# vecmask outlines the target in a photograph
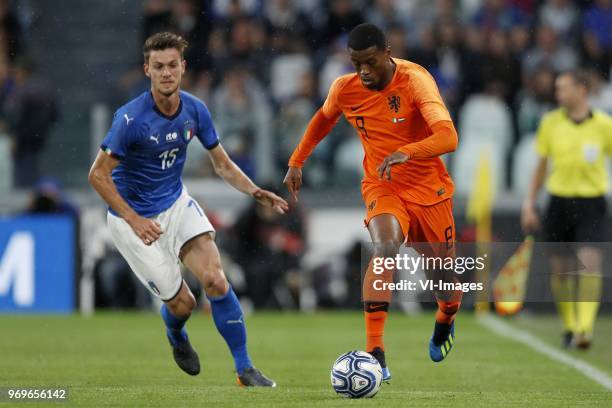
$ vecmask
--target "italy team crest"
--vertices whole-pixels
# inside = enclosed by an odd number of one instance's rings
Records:
[[[191,125],[190,121],[186,121],[184,124],[184,131],[183,135],[185,142],[189,142],[193,136],[194,134],[194,132],[190,125]]]

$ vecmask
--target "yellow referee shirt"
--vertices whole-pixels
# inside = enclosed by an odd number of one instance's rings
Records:
[[[565,109],[561,108],[550,112],[543,117],[537,133],[536,150],[541,156],[548,157],[553,164],[546,185],[547,189],[550,194],[563,197],[596,197],[605,195],[608,189],[608,176],[605,163],[608,156],[612,155],[612,118],[602,111],[594,110],[591,116],[579,123],[572,121],[567,114]]]

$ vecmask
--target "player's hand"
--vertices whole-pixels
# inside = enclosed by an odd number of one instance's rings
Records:
[[[538,215],[533,205],[527,202],[522,206],[521,217],[521,224],[522,228],[525,233],[531,233],[539,229],[540,223]]]
[[[302,170],[297,167],[289,167],[289,168],[285,177],[283,183],[291,194],[294,201],[297,202],[298,200],[298,196],[300,189],[302,185]]]
[[[271,207],[279,213],[284,214],[289,209],[289,205],[284,199],[269,191],[261,189],[257,189],[253,194],[253,196],[256,200],[256,201],[265,206]]]
[[[153,220],[136,215],[132,218],[126,220],[137,236],[142,240],[145,245],[149,246],[159,239],[163,232],[159,223]]]
[[[386,178],[387,180],[391,180],[391,167],[394,165],[403,163],[409,160],[410,158],[408,155],[399,151],[396,151],[390,155],[385,158],[381,164],[377,169],[380,179]]]

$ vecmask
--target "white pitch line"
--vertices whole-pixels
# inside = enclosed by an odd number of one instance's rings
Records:
[[[612,391],[612,378],[606,373],[586,362],[551,346],[533,335],[523,330],[514,327],[494,316],[490,315],[487,315],[477,318],[477,321],[498,335],[517,341],[542,354],[557,362],[564,364],[573,368],[585,376],[598,383],[608,390]]]

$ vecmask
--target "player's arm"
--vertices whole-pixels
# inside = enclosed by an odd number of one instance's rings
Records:
[[[311,120],[300,142],[294,151],[289,161],[289,167],[283,182],[291,194],[294,200],[297,201],[297,196],[302,184],[302,173],[301,169],[314,149],[326,135],[330,132],[337,122],[339,114],[336,117],[328,118],[320,108],[315,114]]]
[[[218,144],[213,148],[208,150],[216,174],[229,184],[238,190],[255,198],[259,203],[273,208],[278,212],[282,214],[288,210],[288,203],[283,199],[270,191],[264,190],[259,187],[231,160],[222,146]]]
[[[412,159],[429,158],[436,157],[456,150],[458,139],[457,133],[451,121],[440,121],[430,126],[433,132],[430,136],[418,142],[408,144],[402,147],[397,151],[386,157],[378,168],[379,178],[385,177],[390,180],[391,178],[391,166],[402,163]]]
[[[90,170],[88,178],[90,184],[108,205],[122,218],[129,224],[136,234],[146,245],[150,245],[159,238],[162,233],[160,225],[155,221],[139,216],[127,203],[118,192],[111,175],[114,168],[119,164],[119,160],[104,151],[100,150]]]
[[[436,157],[456,150],[458,143],[458,136],[453,124],[451,121],[440,121],[429,125],[433,133],[426,138],[418,142],[408,144],[400,148],[399,151],[405,153],[410,159],[429,158]]]
[[[331,117],[326,116],[323,109],[319,109],[311,119],[303,136],[298,145],[292,154],[289,160],[289,167],[302,168],[308,158],[314,149],[325,137],[332,129],[338,121],[340,113]]]
[[[327,98],[323,105],[315,114],[310,121],[304,134],[298,145],[292,154],[288,164],[289,168],[285,177],[283,183],[292,195],[293,199],[297,202],[297,197],[302,184],[302,173],[301,169],[310,155],[315,148],[333,128],[339,119],[341,112],[338,102],[338,96],[342,83],[342,79],[338,79],[332,84]]]

